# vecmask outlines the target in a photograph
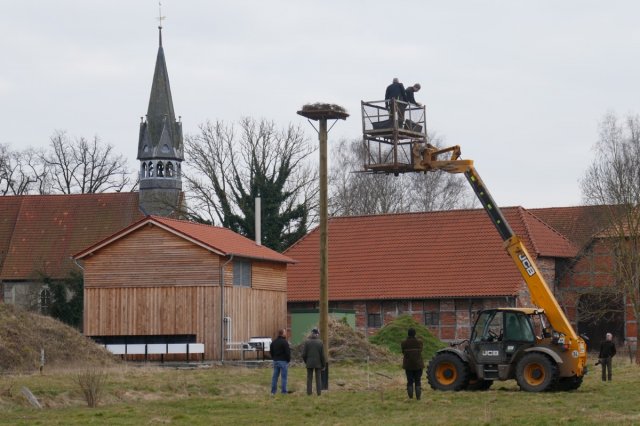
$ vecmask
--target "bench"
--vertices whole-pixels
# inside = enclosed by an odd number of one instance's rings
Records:
[[[105,346],[107,350],[116,355],[120,355],[124,358],[128,355],[144,355],[146,362],[148,355],[161,355],[161,361],[164,362],[164,354],[183,354],[187,355],[187,361],[189,361],[189,355],[194,354],[200,354],[203,361],[204,359],[205,349],[203,343],[150,343],[146,344],[106,344]]]
[[[247,342],[227,342],[226,347],[226,351],[236,352],[240,352],[241,360],[244,361],[246,352],[256,352],[256,358],[257,360],[259,355],[258,353],[259,351],[253,346]]]

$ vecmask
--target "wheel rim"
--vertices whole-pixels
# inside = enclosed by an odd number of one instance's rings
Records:
[[[537,363],[528,363],[524,369],[524,378],[529,385],[534,386],[538,386],[542,384],[545,380],[546,375],[544,365]]]
[[[457,370],[453,363],[449,362],[443,362],[437,365],[436,372],[436,377],[439,383],[443,385],[449,385],[455,382],[457,378]]]

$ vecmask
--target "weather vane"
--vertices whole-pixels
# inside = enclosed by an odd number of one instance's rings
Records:
[[[162,16],[161,8],[162,6],[161,1],[158,2],[159,6],[159,17],[157,18],[159,22],[159,28],[162,29],[162,21],[166,19],[166,17],[164,16]]]

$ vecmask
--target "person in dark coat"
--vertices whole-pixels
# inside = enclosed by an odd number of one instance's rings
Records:
[[[326,367],[323,344],[319,336],[319,332],[317,329],[313,329],[309,338],[305,341],[302,354],[302,357],[307,369],[307,395],[312,395],[312,387],[313,377],[315,374],[316,388],[317,396],[321,395],[322,384],[321,381],[321,371]]]
[[[393,101],[394,99],[397,101],[407,102],[407,94],[403,84],[399,82],[398,78],[394,78],[391,85],[387,86],[385,93],[385,101],[386,106],[390,113],[390,116],[393,117],[394,109],[394,105],[397,105],[398,123],[404,123],[404,112],[406,105],[402,103],[397,103]]]
[[[413,328],[408,328],[408,338],[401,342],[401,347],[403,355],[403,369],[405,369],[407,380],[407,393],[410,399],[413,398],[415,385],[415,391],[416,399],[420,400],[422,391],[421,386],[421,379],[424,366],[424,361],[422,356],[423,342],[415,337],[417,331]]]
[[[599,354],[599,363],[602,369],[602,381],[612,381],[612,357],[616,355],[616,348],[614,343],[612,339],[612,334],[607,332],[605,341],[601,343]]]
[[[415,98],[415,93],[417,92],[421,89],[421,85],[419,83],[415,83],[413,86],[409,86],[406,90],[406,100],[411,104],[413,104],[419,106],[422,105],[416,101]]]
[[[281,394],[287,394],[287,389],[288,367],[290,360],[290,347],[286,337],[286,329],[279,329],[277,338],[270,344],[270,352],[273,362],[273,371],[271,389],[271,394],[275,395],[277,391],[278,378],[281,377]]]

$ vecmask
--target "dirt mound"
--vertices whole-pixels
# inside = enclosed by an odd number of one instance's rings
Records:
[[[45,368],[56,367],[83,367],[99,365],[109,365],[115,362],[113,356],[105,349],[84,336],[75,329],[49,317],[22,310],[12,305],[0,303],[0,373],[7,372],[27,372],[36,370],[40,367],[41,347],[45,349]]]
[[[369,362],[398,362],[399,359],[397,355],[390,352],[386,347],[373,344],[366,338],[364,334],[351,328],[349,325],[342,321],[334,319],[330,317],[328,321],[329,337],[329,356],[330,362],[342,361],[361,362],[366,362],[368,357]],[[292,361],[302,361],[301,355],[304,343],[292,347]]]
[[[443,342],[436,338],[425,326],[420,324],[410,316],[404,315],[397,318],[380,329],[378,333],[371,338],[371,342],[380,345],[387,347],[390,351],[400,354],[401,350],[400,343],[407,338],[407,332],[410,327],[416,329],[416,337],[423,341],[423,358],[426,360],[431,359],[436,351],[446,346]]]

